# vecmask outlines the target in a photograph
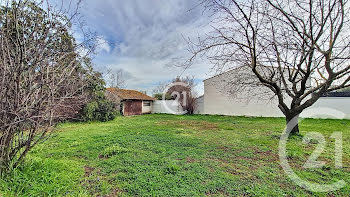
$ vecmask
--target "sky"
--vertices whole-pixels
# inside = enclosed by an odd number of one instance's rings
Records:
[[[203,36],[211,31],[210,22],[210,17],[203,12],[203,8],[200,4],[200,0],[83,0],[80,7],[80,13],[83,17],[87,26],[93,31],[96,31],[99,37],[99,46],[96,54],[93,59],[97,71],[104,72],[108,69],[116,70],[122,69],[125,74],[127,88],[145,91],[149,94],[152,94],[152,90],[161,82],[168,81],[179,75],[186,76],[193,76],[197,85],[196,90],[199,95],[203,94],[203,80],[213,75],[210,71],[211,65],[204,59],[198,59],[192,67],[186,70],[176,67],[175,65],[186,61],[191,55],[188,51],[188,44],[185,39],[190,38],[193,40]],[[79,37],[78,33],[75,37]]]

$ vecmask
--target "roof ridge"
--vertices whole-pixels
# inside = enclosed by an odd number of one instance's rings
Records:
[[[106,90],[111,92],[112,93],[117,94],[117,96],[123,99],[127,99],[144,100],[156,100],[156,99],[140,91],[136,90],[127,89],[111,88],[106,88]]]

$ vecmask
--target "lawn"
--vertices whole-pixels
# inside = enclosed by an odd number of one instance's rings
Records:
[[[279,118],[256,118],[196,115],[192,116],[157,115],[147,115],[132,117],[118,117],[113,121],[102,123],[67,123],[60,125],[51,138],[31,151],[28,157],[22,166],[0,180],[0,190],[3,196],[313,196],[348,196],[350,192],[349,184],[343,189],[330,193],[313,193],[300,188],[288,178],[280,166],[278,151],[279,138],[284,128],[284,120]],[[350,159],[350,121],[342,120],[317,120],[307,119],[302,121],[301,126],[302,135],[312,131],[323,133],[328,143],[324,152],[318,159],[327,162],[326,166],[320,169],[306,169],[302,167],[318,143],[308,144],[302,144],[302,137],[294,137],[289,140],[288,147],[288,159],[295,172],[305,180],[321,183],[332,183],[341,179],[350,184]],[[343,169],[336,169],[334,165],[334,141],[329,138],[335,130],[343,133]]]

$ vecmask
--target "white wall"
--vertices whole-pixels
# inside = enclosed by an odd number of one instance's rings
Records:
[[[246,78],[251,83],[249,76],[244,70],[239,71],[235,70],[234,73],[228,72],[209,79],[204,81],[204,110],[203,114],[213,114],[224,115],[245,116],[268,117],[285,117],[278,107],[278,102],[276,97],[272,99],[273,95],[271,91],[265,87],[249,87],[243,88],[235,87],[230,84],[231,80],[241,80],[244,82]],[[301,117],[318,118],[325,118],[350,119],[350,98],[343,98],[325,97],[327,98],[322,98],[311,107],[304,111],[301,115]],[[234,90],[236,94],[233,94],[230,90]],[[285,101],[290,104],[290,99]]]
[[[202,97],[198,97],[196,100],[196,105],[195,109],[194,114],[203,114],[204,112],[204,96],[200,96]]]
[[[251,84],[259,84],[258,81],[251,71],[245,68],[240,68],[227,72],[204,81],[204,113],[207,114],[233,115],[238,116],[251,116],[274,117],[280,117],[284,115],[277,106],[277,99],[271,91],[271,90],[264,86]],[[291,102],[287,100],[286,102]]]
[[[304,111],[301,115],[301,117],[316,118],[323,118],[344,119],[350,119],[350,98],[348,97],[323,97],[318,100],[314,105]]]
[[[269,99],[265,99],[261,98],[261,99],[252,98],[247,96],[246,99],[241,98],[237,98],[233,96],[223,94],[216,86],[208,82],[205,82],[204,108],[204,114],[216,114],[223,115],[246,116],[251,116],[274,117],[281,117],[284,115],[277,106],[276,99],[271,100]]]
[[[158,100],[153,102],[153,106],[152,113],[158,113],[175,114],[180,114],[182,112],[182,108],[178,102],[173,100],[165,101]]]
[[[153,102],[151,101],[147,101],[149,102],[150,102],[150,106],[144,106],[144,102],[148,102],[146,101],[143,101],[142,104],[142,113],[144,114],[151,113],[152,112],[152,108]]]

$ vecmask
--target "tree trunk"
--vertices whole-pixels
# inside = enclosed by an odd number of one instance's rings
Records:
[[[295,135],[299,134],[299,126],[298,122],[299,118],[299,114],[297,115],[287,115],[286,117],[287,131],[291,131],[290,132],[291,135]]]

